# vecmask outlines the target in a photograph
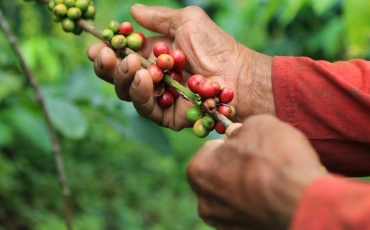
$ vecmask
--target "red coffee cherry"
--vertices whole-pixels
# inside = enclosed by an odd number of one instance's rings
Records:
[[[169,52],[169,55],[173,57],[174,61],[174,67],[173,67],[175,71],[181,72],[185,67],[185,55],[181,50],[177,49],[174,49]]]
[[[227,127],[223,126],[220,122],[215,122],[215,126],[214,127],[217,133],[221,134],[225,134],[226,128]]]
[[[162,108],[164,108],[162,109],[168,108],[173,105],[174,101],[174,97],[173,96],[169,91],[165,90],[163,94],[157,98],[158,105]]]
[[[129,22],[123,22],[119,27],[119,33],[126,36],[130,35],[133,31],[133,27],[131,23]]]
[[[197,92],[200,97],[205,99],[207,98],[211,98],[215,95],[214,90],[214,88],[210,82],[208,82],[204,81],[206,82],[201,82],[199,83],[197,88]]]
[[[188,86],[190,90],[194,93],[197,93],[197,89],[200,82],[206,82],[206,80],[204,76],[197,74],[196,75],[192,75],[188,80]]]
[[[174,60],[170,55],[166,54],[161,54],[157,59],[156,64],[163,70],[168,70],[172,69],[172,68],[174,65]]]
[[[152,77],[154,85],[155,84],[159,83],[163,78],[164,76],[164,74],[162,69],[156,65],[152,65],[147,68],[147,69]]]
[[[179,97],[180,95],[180,93],[175,89],[169,86],[166,86],[166,90],[172,94],[174,98],[175,99]]]
[[[163,42],[158,42],[158,44],[157,42],[153,48],[153,52],[156,58],[157,56],[157,58],[162,54],[169,54],[169,48],[167,44]]]
[[[233,111],[231,107],[232,106],[226,105],[219,105],[218,109],[220,113],[221,114],[228,118],[231,117],[232,113],[233,115]],[[234,113],[235,115],[235,111],[234,109]]]
[[[234,94],[233,90],[227,87],[223,87],[218,95],[220,102],[221,103],[225,103],[225,104],[229,103],[233,100]]]
[[[183,75],[182,72],[178,72],[173,70],[170,70],[169,73],[168,73],[171,78],[176,81],[180,83],[182,83],[183,79]]]
[[[220,87],[219,83],[215,82],[211,82],[212,87],[213,86],[215,93],[215,95],[218,95],[220,91]]]

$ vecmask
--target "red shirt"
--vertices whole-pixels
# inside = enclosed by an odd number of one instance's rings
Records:
[[[324,61],[316,61],[303,57],[274,57],[272,69],[273,90],[277,115],[280,119],[291,124],[305,133],[318,153],[322,162],[329,171],[348,176],[370,176],[370,62],[362,60],[354,60],[331,63]],[[363,183],[359,184],[338,179],[326,178],[311,184],[304,193],[295,213],[292,224],[292,230],[341,229],[370,229],[370,184]],[[344,209],[352,210],[355,212],[343,212]],[[368,215],[360,215],[364,212]]]

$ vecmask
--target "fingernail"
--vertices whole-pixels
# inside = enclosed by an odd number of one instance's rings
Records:
[[[120,63],[119,68],[119,72],[122,74],[126,74],[128,71],[127,65],[128,66],[127,62],[127,58],[126,58]]]
[[[133,83],[136,88],[140,83],[140,81],[141,81],[139,72],[138,70],[135,76],[134,81]]]
[[[139,3],[135,3],[137,4],[134,4],[134,6],[142,7],[146,5],[144,5]]]
[[[96,58],[96,62],[99,69],[103,69],[103,67],[101,63],[100,56],[100,51],[99,51]]]

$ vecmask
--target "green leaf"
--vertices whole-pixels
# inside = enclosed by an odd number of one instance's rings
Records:
[[[87,128],[87,124],[86,120],[84,116],[78,107],[73,104],[72,102],[64,100],[61,98],[54,98],[50,97],[45,100],[48,113],[53,124],[56,129],[63,135],[68,138],[77,140],[83,138],[86,134]]]
[[[338,1],[339,0],[311,0],[312,7],[316,14],[316,15],[320,16],[322,15],[332,8]]]
[[[47,129],[45,121],[43,118],[32,113],[28,110],[24,108],[19,106],[20,107],[14,107],[8,110],[2,111],[4,118],[5,122],[17,133],[21,136],[27,141],[36,147],[45,152],[51,152],[51,147],[50,138]]]
[[[13,133],[11,128],[2,121],[2,119],[0,119],[0,147],[3,146],[7,145],[9,143],[13,140]]]
[[[5,73],[1,71],[0,72],[0,86],[1,84],[0,91],[0,102],[11,94],[20,90],[22,86],[22,81],[19,79],[22,79],[18,76],[13,75]]]

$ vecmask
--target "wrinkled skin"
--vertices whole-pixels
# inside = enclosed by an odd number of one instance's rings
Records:
[[[272,93],[271,78],[271,70],[272,58],[249,49],[239,43],[231,36],[215,24],[202,9],[195,7],[189,7],[177,10],[158,6],[147,7],[137,4],[131,7],[131,13],[134,19],[142,26],[152,31],[162,34],[163,36],[148,38],[147,43],[142,51],[144,57],[153,60],[152,48],[159,41],[163,41],[173,48],[178,48],[186,54],[187,63],[184,80],[184,84],[191,74],[201,74],[210,80],[219,82],[221,86],[227,86],[233,89],[236,95],[231,104],[236,108],[237,113],[234,121],[240,121],[251,114],[266,113],[275,114],[275,110]],[[185,118],[186,111],[191,104],[184,99],[177,99],[175,105],[163,110],[159,107],[153,95],[153,83],[147,70],[142,69],[138,58],[134,55],[130,55],[122,60],[116,57],[115,53],[103,43],[95,43],[88,51],[88,56],[94,63],[94,69],[97,76],[114,84],[117,95],[121,100],[131,101],[139,114],[163,126],[177,131],[192,124]]]
[[[244,229],[288,229],[295,207],[304,189],[315,180],[326,175],[320,168],[320,162],[316,153],[306,138],[301,132],[269,115],[255,115],[247,119],[233,131],[227,139],[208,141],[193,158],[189,165],[187,172],[188,181],[199,198],[199,215],[209,224],[219,229],[235,230]]]

